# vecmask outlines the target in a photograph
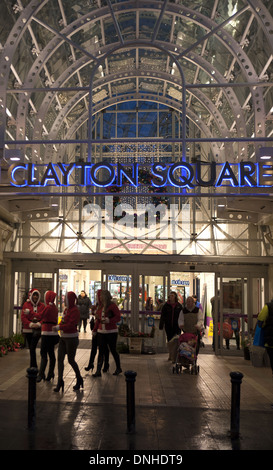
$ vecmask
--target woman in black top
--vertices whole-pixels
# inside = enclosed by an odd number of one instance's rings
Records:
[[[89,317],[89,313],[91,306],[91,302],[89,298],[84,290],[82,290],[80,296],[79,294],[77,304],[78,306],[80,311],[80,315],[79,332],[81,329],[81,324],[83,323],[84,328],[84,332],[86,332],[87,321]]]
[[[161,312],[161,316],[159,325],[159,329],[162,330],[164,326],[167,338],[168,343],[175,335],[180,335],[181,331],[179,327],[178,322],[179,315],[182,309],[182,305],[178,302],[178,298],[176,292],[171,292],[168,297],[168,301],[164,305]]]

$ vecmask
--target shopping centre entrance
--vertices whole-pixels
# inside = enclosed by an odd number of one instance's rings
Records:
[[[59,263],[51,261],[41,261],[13,260],[13,267],[14,293],[11,303],[14,307],[13,314],[13,331],[20,332],[20,310],[23,296],[28,288],[38,288],[43,296],[46,290],[53,289],[58,294],[57,298],[58,310],[62,312],[65,293],[72,289],[78,296],[83,289],[95,305],[97,289],[107,288],[121,309],[123,320],[129,322],[133,331],[144,331],[147,318],[152,316],[155,320],[155,326],[158,326],[162,305],[167,299],[170,291],[176,291],[180,302],[183,304],[188,296],[195,294],[202,307],[204,318],[205,335],[204,340],[207,347],[214,348],[216,354],[241,354],[244,338],[255,326],[257,315],[268,297],[267,286],[268,266],[255,265],[213,264],[209,262],[205,264],[184,264],[182,268],[178,264],[154,262],[125,262],[121,259],[110,262],[103,261],[94,263],[87,266],[80,262]],[[232,334],[231,340],[227,341],[226,337],[227,323]],[[213,331],[215,336],[218,341],[213,341]]]

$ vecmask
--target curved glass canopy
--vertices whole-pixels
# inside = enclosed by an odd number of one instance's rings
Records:
[[[244,188],[200,186],[196,188],[171,185],[159,188],[152,187],[150,169],[152,164],[168,165],[181,162],[191,165],[202,164],[202,179],[208,181],[211,165],[250,163],[259,164],[272,155],[273,123],[272,63],[273,53],[273,1],[231,0],[170,1],[22,0],[13,3],[3,0],[1,6],[0,30],[1,64],[0,92],[1,188],[5,208],[17,215],[22,223],[17,226],[17,234],[8,246],[8,250],[43,252],[129,253],[258,256],[271,254],[271,186],[264,187],[261,193],[252,187]],[[94,188],[81,184],[82,169],[70,173],[70,188],[49,184],[45,187],[35,186],[33,178],[31,188],[10,186],[11,164],[21,164],[22,176],[17,172],[16,181],[24,180],[24,168],[31,164],[36,178],[40,180],[49,164],[82,164],[138,165],[140,185],[136,188],[128,184]],[[144,204],[152,204],[161,215],[154,213],[155,224],[149,224]],[[108,223],[110,205],[113,209],[114,232],[110,238]],[[126,231],[126,203],[128,207],[128,225],[132,230]],[[266,169],[268,175],[272,173],[269,159]],[[144,227],[137,223],[144,213]]]

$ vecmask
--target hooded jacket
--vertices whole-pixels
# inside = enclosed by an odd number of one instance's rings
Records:
[[[31,333],[34,331],[31,327],[31,323],[35,323],[38,319],[40,314],[46,306],[40,301],[41,296],[39,291],[36,289],[31,289],[28,294],[28,298],[27,300],[23,305],[22,309],[21,318],[23,329],[22,328],[23,333]],[[33,296],[34,292],[38,294],[38,299],[37,303],[34,303]]]
[[[101,302],[101,290],[98,290],[97,293],[99,304],[96,311],[96,316],[97,318],[94,326],[93,333],[97,333],[96,332],[105,334],[110,333],[117,333],[118,331],[117,323],[120,321],[120,311],[116,304],[112,301],[105,311]]]
[[[61,337],[67,338],[74,337],[78,337],[78,331],[77,327],[80,319],[80,314],[79,309],[76,304],[77,298],[76,294],[70,291],[66,295],[65,303],[67,307],[65,309],[63,313],[63,317],[58,327],[60,331]]]
[[[52,327],[57,325],[58,321],[58,310],[54,302],[57,294],[55,292],[51,291],[47,291],[45,294],[45,304],[46,304],[44,309],[38,317],[39,322],[42,324],[42,335],[54,335],[52,336],[58,335],[58,331],[52,331]]]

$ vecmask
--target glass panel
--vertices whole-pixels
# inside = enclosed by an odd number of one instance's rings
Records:
[[[21,333],[21,320],[20,322],[21,314],[21,308],[24,302],[27,298],[28,292],[28,287],[26,287],[27,280],[26,282],[27,277],[25,272],[15,272],[14,277],[14,304],[13,327],[13,333]]]
[[[31,279],[30,284],[30,288],[38,289],[41,295],[41,302],[44,302],[44,295],[47,290],[52,290],[53,288],[53,273],[29,273],[31,274],[30,279]]]
[[[65,294],[69,291],[75,292],[77,296],[80,295],[81,290],[84,290],[89,297],[93,306],[96,302],[96,294],[97,290],[101,288],[101,270],[87,270],[75,269],[71,270],[63,269],[59,269],[59,295],[60,303],[59,308],[61,312],[64,307],[64,302]]]
[[[264,278],[256,277],[258,278],[254,278],[250,281],[252,282],[251,287],[251,297],[252,311],[249,311],[248,318],[248,332],[249,334],[253,334],[257,319],[257,317],[265,303],[265,282]]]
[[[114,301],[118,304],[119,308],[130,313],[131,309],[131,275],[124,275],[108,274],[108,289],[110,292]]]
[[[170,291],[174,291],[177,292],[178,297],[179,301],[182,305],[185,304],[186,299],[190,294],[190,277],[192,277],[192,273],[171,272],[170,279]]]
[[[252,298],[253,312],[254,316],[258,314],[261,310],[265,302],[264,289],[264,278],[260,278],[258,277],[252,279]]]
[[[218,317],[217,326],[215,325],[216,321],[214,321],[214,344],[216,353],[220,352],[222,353],[224,348],[226,354],[238,353],[244,343],[244,339],[246,335],[248,315],[247,292],[247,278],[222,278],[220,283],[218,278],[218,294],[216,297],[218,313],[214,318]],[[216,342],[216,336],[217,338],[217,345]]]
[[[165,276],[159,276],[148,275],[144,276],[140,276],[139,281],[139,309],[143,312],[155,311],[159,311],[161,307],[162,302],[164,302],[166,297],[166,289]]]

